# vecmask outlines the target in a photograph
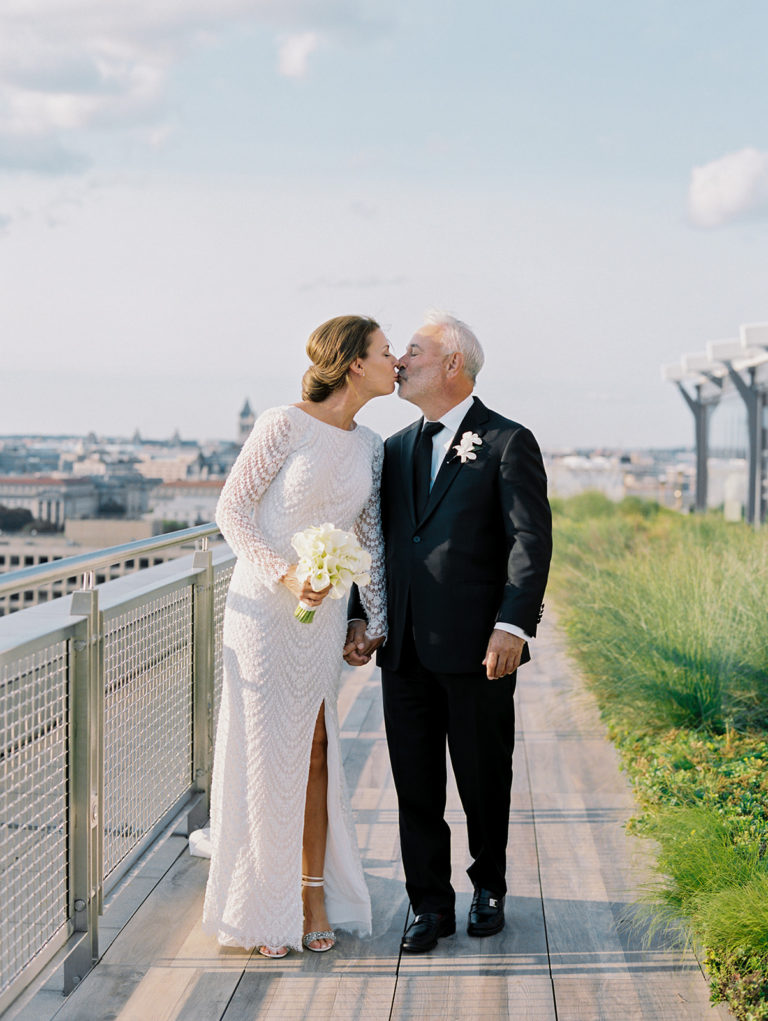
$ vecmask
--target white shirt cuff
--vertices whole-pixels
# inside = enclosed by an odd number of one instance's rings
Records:
[[[514,635],[521,638],[527,642],[531,641],[530,636],[524,632],[521,628],[515,625],[502,622],[496,622],[494,628]]]

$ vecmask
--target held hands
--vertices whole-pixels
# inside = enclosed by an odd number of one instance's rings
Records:
[[[330,585],[318,592],[314,591],[311,586],[308,579],[299,579],[296,574],[297,564],[293,564],[286,573],[280,580],[298,599],[307,606],[315,608],[319,606],[330,591],[331,587]]]
[[[494,680],[513,673],[518,668],[525,642],[522,638],[499,629],[494,629],[491,635],[483,662],[489,679]],[[347,637],[343,652],[343,658],[349,665],[356,666],[366,665],[375,651],[384,642],[384,636],[371,639],[366,637],[366,621],[356,619],[348,624]]]
[[[365,633],[366,629],[366,622],[362,620],[351,621],[348,625],[346,642],[343,649],[343,658],[349,665],[356,666],[364,665],[369,662],[373,653],[384,641],[384,635],[374,638],[368,638]]]
[[[494,629],[491,634],[483,664],[486,668],[487,678],[494,680],[513,673],[518,667],[525,643],[523,639],[518,636],[499,629]]]

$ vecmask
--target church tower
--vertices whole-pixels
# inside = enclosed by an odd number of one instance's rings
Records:
[[[255,415],[251,407],[248,399],[246,399],[239,416],[238,433],[238,442],[242,445],[248,437],[255,423]]]

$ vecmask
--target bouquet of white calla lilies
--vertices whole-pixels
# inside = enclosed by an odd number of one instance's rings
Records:
[[[329,596],[336,599],[343,598],[354,583],[365,585],[370,582],[371,555],[360,546],[355,535],[337,528],[329,522],[319,526],[311,526],[292,537],[291,544],[299,555],[296,576],[308,580],[312,589],[317,592],[331,586]],[[293,615],[302,623],[312,622],[316,610],[300,601]]]

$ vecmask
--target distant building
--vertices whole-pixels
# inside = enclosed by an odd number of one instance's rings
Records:
[[[154,487],[150,494],[150,516],[156,520],[174,521],[185,524],[189,527],[213,521],[217,502],[224,484],[224,478],[214,479],[180,480],[165,482]]]
[[[0,504],[10,508],[22,508],[28,510],[36,520],[44,521],[61,529],[67,519],[92,517],[96,516],[99,505],[99,496],[96,484],[89,478],[65,478],[49,476],[21,476],[0,476]]]
[[[617,457],[580,453],[569,453],[559,456],[547,456],[546,465],[550,492],[557,497],[568,497],[589,490],[600,491],[613,500],[620,500],[624,495],[624,470]]]
[[[246,399],[239,416],[238,429],[238,440],[241,446],[246,441],[255,423],[256,417],[251,407],[248,399]]]
[[[105,478],[95,480],[99,494],[99,515],[110,518],[117,517],[129,519],[137,519],[143,516],[149,508],[149,495],[153,486],[149,480],[134,472],[121,473],[115,472]]]
[[[200,455],[199,450],[196,448],[188,452],[170,453],[153,456],[149,454],[142,456],[141,460],[135,466],[137,471],[147,479],[159,479],[165,482],[184,480],[198,473]]]
[[[48,474],[57,470],[59,466],[59,449],[54,445],[49,444],[43,445],[39,442],[30,442],[20,439],[11,439],[0,442],[0,475],[11,476],[30,473],[39,473]]]
[[[692,455],[688,450],[672,449],[668,450],[626,451],[585,450],[544,454],[551,496],[566,497],[587,491],[598,491],[615,501],[631,496],[654,500],[665,506],[684,511],[689,511],[693,497],[692,477],[693,471]]]
[[[214,444],[207,444],[202,450],[199,478],[204,480],[225,479],[229,473],[241,449],[241,445],[231,441],[224,441]]]

